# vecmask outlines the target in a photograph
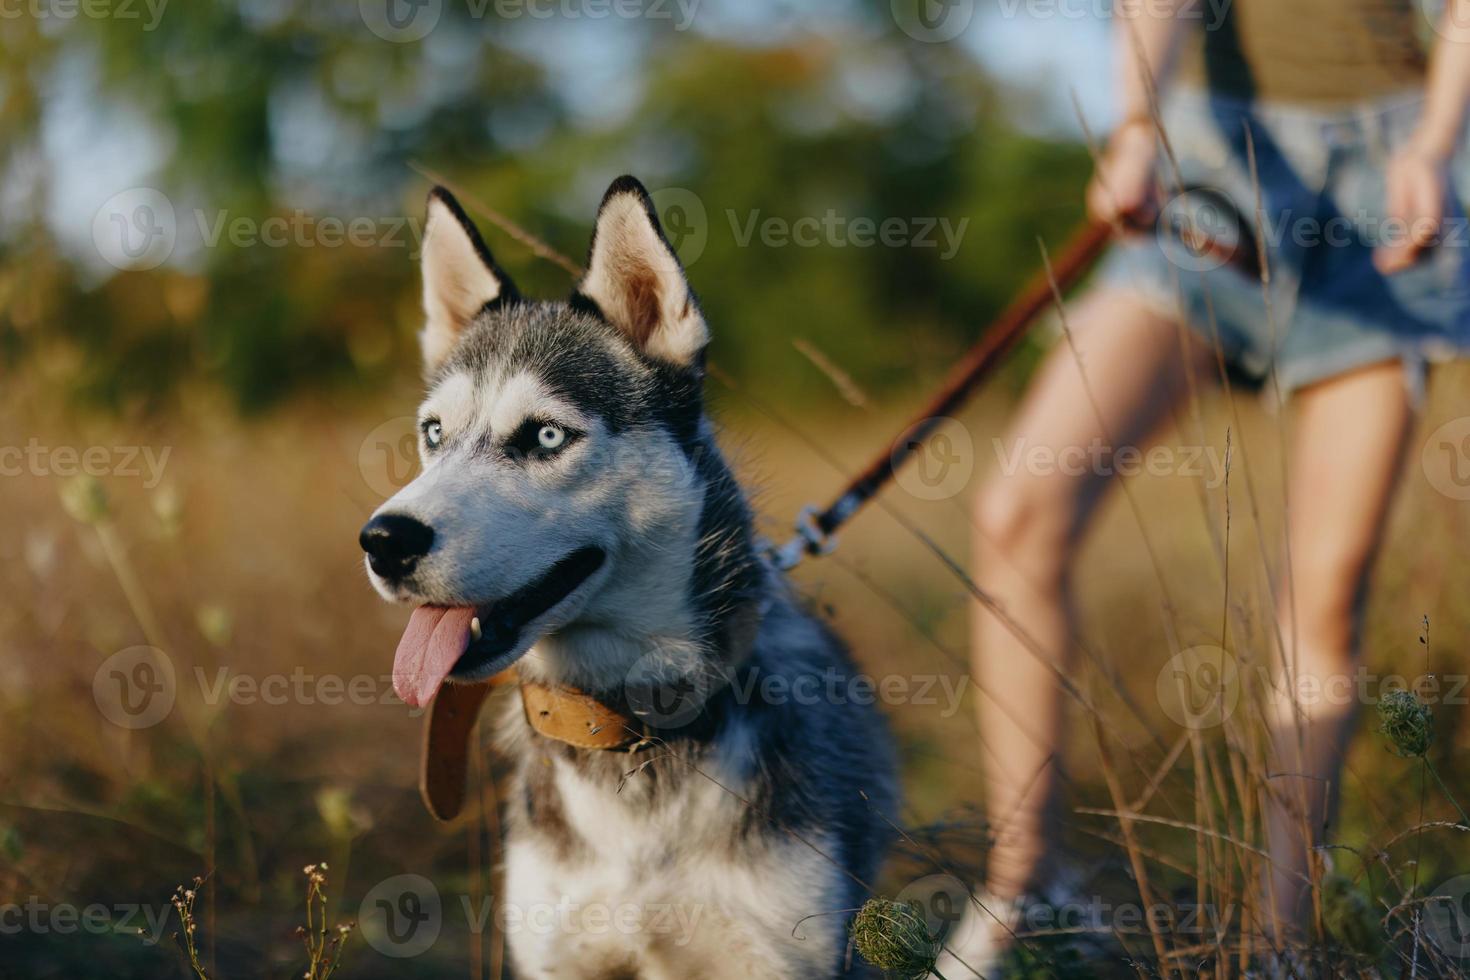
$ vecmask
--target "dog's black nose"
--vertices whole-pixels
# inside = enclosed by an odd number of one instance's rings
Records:
[[[412,517],[396,514],[383,514],[374,517],[362,528],[359,538],[360,547],[367,553],[371,569],[382,577],[392,579],[406,574],[420,557],[428,553],[434,540],[433,529]]]

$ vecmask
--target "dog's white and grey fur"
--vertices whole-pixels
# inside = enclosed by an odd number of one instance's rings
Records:
[[[433,547],[401,577],[369,576],[386,599],[417,604],[486,606],[518,594],[571,552],[594,547],[606,556],[597,570],[521,629],[515,645],[522,677],[576,688],[648,716],[653,741],[637,753],[577,749],[531,730],[516,698],[499,722],[498,743],[516,763],[508,816],[506,903],[515,909],[604,907],[644,918],[636,929],[511,929],[508,942],[518,976],[541,978],[832,977],[849,971],[844,915],[863,901],[887,845],[897,797],[892,745],[881,715],[868,705],[817,698],[767,697],[762,692],[824,691],[856,670],[841,644],[801,603],[755,547],[747,504],[716,445],[702,402],[707,323],[641,184],[627,176],[612,183],[600,207],[585,276],[565,303],[522,299],[451,195],[438,188],[430,196],[422,263],[427,321],[421,341],[430,390],[420,409],[421,426],[439,434],[437,449],[422,444],[423,474],[377,512],[409,517],[433,529]],[[554,453],[526,443],[527,426],[565,433]],[[638,709],[638,691],[665,695],[652,715]],[[450,681],[478,680],[484,669],[462,661]],[[693,932],[656,927],[667,908]],[[687,696],[679,711],[665,711],[670,690]]]

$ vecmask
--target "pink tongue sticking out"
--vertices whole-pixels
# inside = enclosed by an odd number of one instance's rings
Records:
[[[396,650],[393,673],[394,688],[401,699],[412,707],[419,707],[431,700],[470,643],[470,624],[476,613],[473,607],[420,606],[414,611]]]

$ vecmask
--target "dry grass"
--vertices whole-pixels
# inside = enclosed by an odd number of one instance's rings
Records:
[[[247,425],[198,397],[171,419],[100,421],[49,404],[43,393],[10,386],[0,400],[0,446],[170,446],[163,484],[109,475],[105,519],[87,524],[64,509],[59,476],[4,477],[6,520],[0,530],[0,734],[5,763],[0,773],[0,903],[165,904],[175,882],[209,876],[197,911],[202,965],[212,977],[301,975],[298,873],[326,854],[342,899],[322,914],[333,922],[352,918],[374,883],[401,872],[430,875],[448,909],[441,940],[412,963],[414,976],[460,976],[499,960],[490,938],[472,934],[458,898],[494,894],[484,813],[441,828],[427,819],[414,791],[419,722],[392,698],[385,676],[405,613],[378,602],[361,574],[355,532],[378,498],[357,465],[365,436],[415,402],[409,385],[369,407],[303,403]],[[1155,557],[1121,496],[1109,502],[1081,558],[1077,581],[1087,645],[1118,679],[1089,668],[1078,675],[1106,724],[1072,726],[1064,844],[1078,893],[1134,903],[1143,871],[1158,902],[1215,904],[1225,919],[1219,936],[1119,928],[1090,937],[1063,930],[1027,937],[1039,973],[1236,975],[1260,946],[1246,886],[1260,866],[1261,744],[1253,704],[1171,754],[1184,733],[1158,706],[1154,681],[1175,647],[1219,642],[1223,607],[1231,650],[1245,663],[1263,662],[1271,620],[1264,576],[1279,536],[1278,423],[1247,401],[1235,420],[1220,397],[1203,399],[1199,426],[1219,451],[1228,428],[1250,447],[1254,473],[1236,458],[1231,495],[1253,479],[1265,527],[1235,495],[1227,593],[1217,538],[1225,497],[1186,476],[1140,477],[1130,484]],[[1335,971],[1365,971],[1371,963],[1344,939],[1355,901],[1376,926],[1384,971],[1451,972],[1413,917],[1434,885],[1467,869],[1459,815],[1419,762],[1388,753],[1366,711],[1347,768],[1324,931],[1303,954],[1331,957]],[[837,556],[805,565],[797,575],[875,676],[963,677],[969,593],[919,539],[880,507],[854,522]],[[1465,503],[1436,494],[1424,477],[1415,443],[1365,623],[1366,668],[1383,675],[1463,674],[1470,619]],[[983,860],[983,837],[963,806],[977,802],[984,749],[976,742],[970,691],[959,709],[904,703],[888,708],[904,747],[910,841],[890,868],[884,892],[943,867],[973,872]],[[841,405],[799,424],[822,452],[715,385],[714,395],[740,468],[757,487],[767,530],[779,538],[799,505],[827,495],[841,480],[824,455],[854,469],[902,415]],[[73,976],[105,963],[107,976],[161,977],[184,968],[173,953],[124,934],[70,935],[24,932],[14,945],[25,976]],[[100,664],[119,650],[148,642],[166,651],[179,680],[176,707],[162,723],[136,732],[117,727],[99,711],[92,686]],[[368,677],[373,703],[326,704],[323,695],[210,700],[223,671],[249,677]],[[893,489],[885,502],[962,563],[968,550],[967,495],[926,503]],[[1470,796],[1455,760],[1469,739],[1463,705],[1437,705],[1430,757],[1451,793]],[[988,466],[1009,396],[994,390],[965,417],[980,460],[970,490]],[[1419,437],[1453,416],[1468,372],[1458,366],[1441,371]],[[389,973],[394,963],[361,945],[341,976]],[[1162,607],[1152,561],[1164,568],[1174,605]],[[1422,617],[1433,622],[1433,645],[1418,643]]]

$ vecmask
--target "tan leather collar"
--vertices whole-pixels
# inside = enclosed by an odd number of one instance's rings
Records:
[[[421,766],[420,790],[427,809],[436,819],[447,821],[458,815],[464,806],[472,736],[482,705],[493,687],[518,682],[513,668],[478,684],[444,684],[431,704],[425,726]],[[527,723],[539,734],[582,749],[636,751],[648,744],[646,728],[640,720],[575,689],[520,680],[520,691]]]
[[[550,686],[522,680],[520,688],[526,720],[539,734],[579,748],[609,750],[636,748],[645,742],[648,732],[642,721],[576,689]]]

